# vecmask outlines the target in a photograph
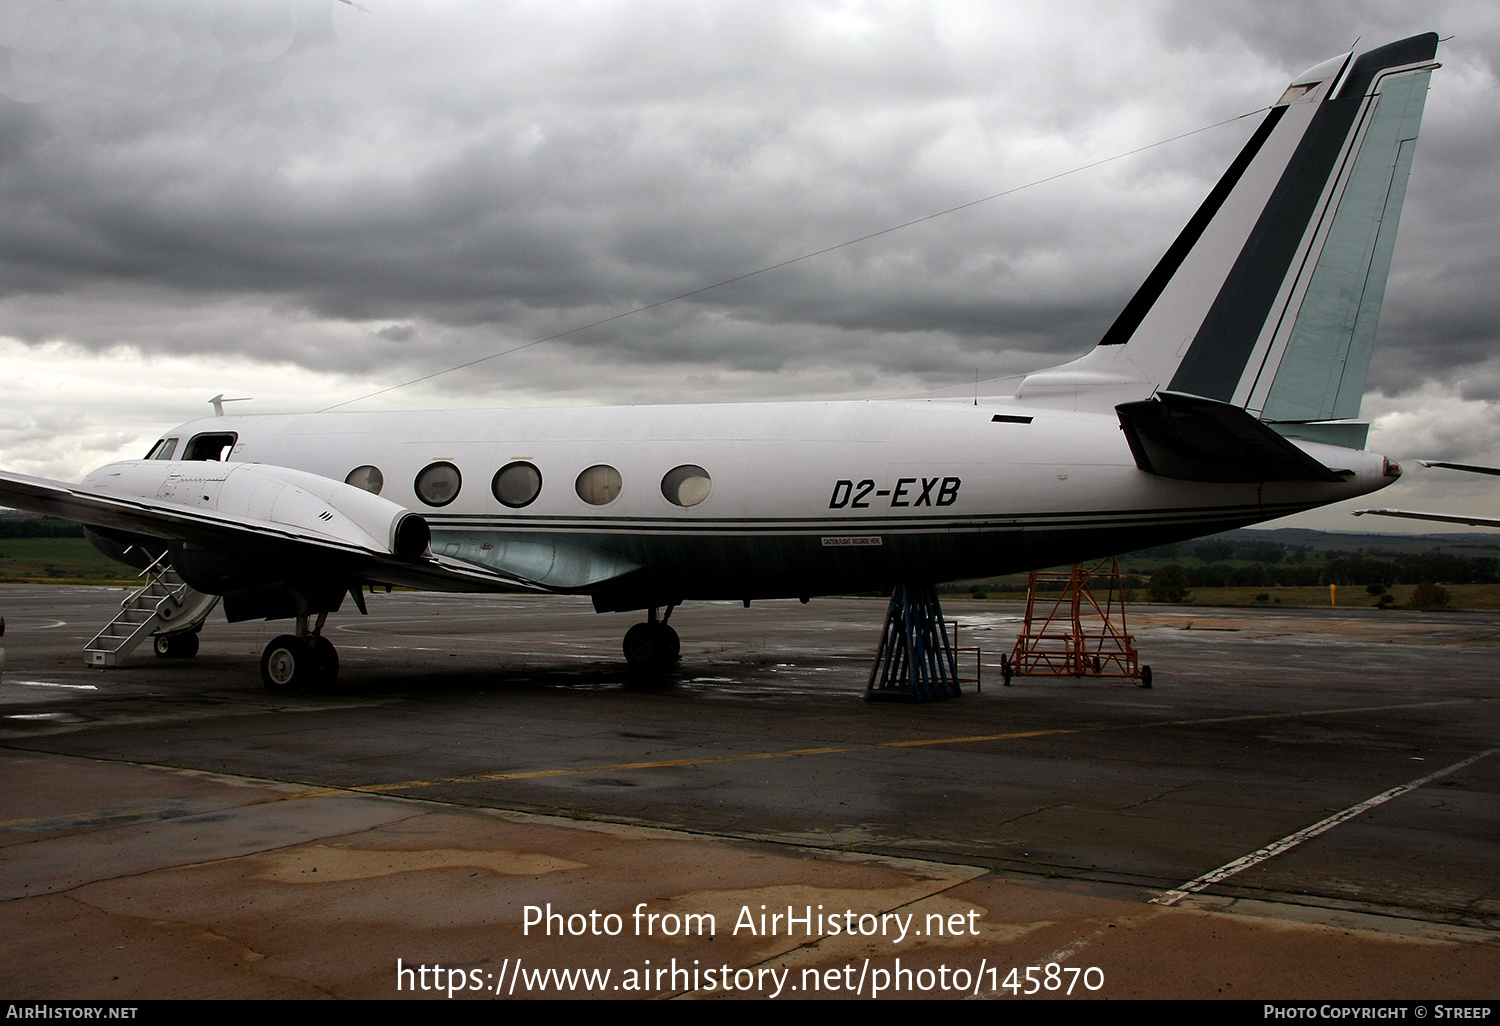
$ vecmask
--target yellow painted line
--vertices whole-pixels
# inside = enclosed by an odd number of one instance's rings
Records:
[[[364,793],[385,793],[451,785],[538,779],[577,775],[712,765],[738,762],[853,753],[878,750],[974,744],[1076,734],[1168,727],[1198,726],[1242,722],[1402,710],[1461,704],[1468,700],[1452,699],[1438,701],[1208,718],[1193,720],[1163,720],[1134,724],[1047,729],[981,735],[888,741],[862,745],[834,746],[716,756],[697,757],[469,775],[435,780],[414,780],[384,784],[359,785],[340,790]]]
[[[37,824],[54,823],[59,824],[54,828],[59,830],[72,829],[86,825],[94,825],[75,822],[84,816],[97,814],[102,810],[93,810],[89,812],[80,812],[71,816],[66,815],[47,817],[33,817],[0,821],[0,829],[23,827]],[[143,816],[162,811],[160,806],[113,810],[104,816],[105,820],[118,820]]]
[[[1053,736],[1166,727],[1202,726],[1230,723],[1405,710],[1466,704],[1467,698],[1436,701],[1207,718],[1192,720],[1162,720],[1128,724],[1048,729],[925,739],[895,740],[862,745],[833,746],[715,756],[480,774],[434,780],[416,780],[384,784],[309,787],[287,793],[275,800],[292,800],[354,793],[377,794],[423,789],[437,786],[536,779],[565,776],[656,769],[909,748],[975,744]],[[0,821],[0,829],[23,827],[43,821],[40,817]]]
[[[289,792],[275,799],[271,801],[306,799],[347,793],[347,788],[328,786],[326,787],[312,788]]]
[[[382,792],[454,784],[519,780],[596,773],[665,768],[848,753],[893,748],[959,744],[1074,733],[1108,728],[1069,728],[1064,729],[954,738],[881,742],[867,745],[835,746],[719,756],[697,757],[566,768],[531,770],[475,775],[428,781],[421,780],[379,785],[362,785],[348,789],[363,792]]]

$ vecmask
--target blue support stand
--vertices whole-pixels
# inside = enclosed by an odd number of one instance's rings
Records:
[[[960,697],[961,691],[955,657],[948,636],[935,586],[897,585],[891,598],[880,644],[867,686],[866,700],[894,700],[921,702]]]

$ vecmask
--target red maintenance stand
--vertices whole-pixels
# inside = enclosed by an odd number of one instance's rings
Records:
[[[1025,620],[1010,657],[1002,657],[1003,683],[1009,686],[1012,676],[1028,675],[1127,678],[1148,689],[1152,686],[1151,667],[1141,665],[1132,634],[1128,633],[1117,557],[1108,557],[1091,566],[1075,563],[1069,571],[1034,571],[1030,574]],[[1044,587],[1062,582],[1060,592]]]

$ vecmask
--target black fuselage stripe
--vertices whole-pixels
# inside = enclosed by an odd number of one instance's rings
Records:
[[[1362,95],[1323,100],[1208,312],[1172,380],[1169,389],[1226,402],[1231,402],[1275,301],[1311,223],[1365,99]]]
[[[1285,113],[1287,107],[1276,107],[1271,110],[1231,165],[1099,342],[1100,346],[1124,344],[1128,342],[1197,243]]]
[[[1111,526],[1132,527],[1216,521],[1243,517],[1270,518],[1309,508],[1305,502],[1169,510],[999,515],[936,521],[884,518],[858,522],[747,520],[727,522],[693,522],[637,519],[551,520],[536,518],[523,521],[480,518],[433,520],[432,526],[435,531],[513,531],[531,533],[614,533],[623,531],[730,536],[745,533],[783,533],[845,535],[877,532],[902,533],[1068,528]]]

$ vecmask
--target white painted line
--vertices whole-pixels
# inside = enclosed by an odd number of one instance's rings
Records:
[[[85,690],[98,690],[98,687],[94,685],[82,685],[23,680],[11,680],[4,682],[17,685]]]
[[[1500,751],[1498,747],[1483,752],[1445,768],[1386,791],[1229,863],[1152,899],[1153,903],[1169,906],[1194,893],[1285,852],[1306,840],[1319,835],[1348,820],[1432,781],[1462,769]]]
[[[1054,962],[1064,964],[1090,943],[1107,933],[1109,929],[1113,928],[1113,924],[1106,924],[1101,926],[1088,935],[1076,938],[1066,946],[1043,957],[1041,961],[1043,965]]]

